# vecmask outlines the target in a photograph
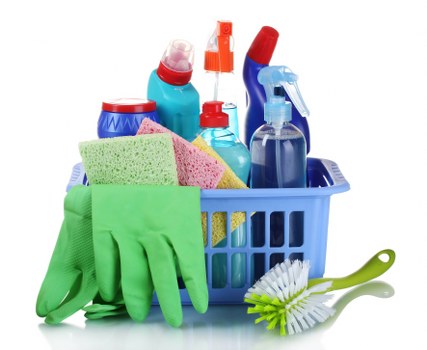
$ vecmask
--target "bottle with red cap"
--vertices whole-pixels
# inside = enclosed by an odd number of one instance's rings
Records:
[[[156,109],[156,101],[138,98],[118,98],[102,102],[102,110],[98,120],[98,128],[97,130],[99,138],[107,138],[125,136],[135,136],[141,123],[144,118],[148,118],[158,123],[159,119]]]
[[[237,108],[237,100],[236,91],[238,91],[237,82],[234,72],[234,58],[232,28],[232,22],[228,21],[217,21],[217,25],[215,30],[208,42],[205,54],[204,68],[207,73],[207,85],[209,89],[203,97],[203,100],[208,101],[212,100],[224,102],[222,108],[223,112],[227,113],[229,117],[229,129],[239,138],[239,128]]]
[[[246,89],[246,100],[247,108],[245,122],[245,134],[244,141],[249,148],[250,146],[250,141],[253,134],[260,126],[264,124],[264,105],[266,98],[264,87],[258,82],[257,77],[260,70],[264,67],[268,66],[274,52],[278,40],[279,34],[277,30],[269,26],[263,26],[254,39],[246,55],[243,68],[243,79]]]
[[[200,127],[203,129],[200,135],[221,157],[239,178],[245,183],[247,183],[250,169],[250,154],[247,148],[229,128],[229,115],[223,112],[223,102],[219,101],[210,101],[204,103],[202,107],[202,112],[200,116]],[[227,282],[227,257],[225,253],[223,254],[214,254],[212,264],[212,284],[213,288],[224,288]],[[246,259],[243,253],[232,254],[231,269],[231,284],[233,288],[243,287],[246,280],[245,270]],[[231,245],[234,247],[241,247],[246,245],[246,236],[245,223],[231,233]],[[216,247],[226,247],[226,238],[218,243]]]
[[[152,72],[149,79],[147,94],[148,98],[157,102],[157,112],[159,116],[161,124],[190,142],[196,138],[200,130],[199,126],[200,100],[199,94],[190,81],[192,76],[194,55],[194,49],[192,44],[184,40],[172,40],[164,54],[157,69]]]

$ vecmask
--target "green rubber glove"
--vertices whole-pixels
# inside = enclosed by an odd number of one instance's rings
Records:
[[[126,309],[133,320],[142,321],[148,315],[152,301],[153,290],[155,289],[163,315],[169,324],[176,327],[182,323],[182,310],[177,279],[176,264],[177,263],[193,305],[198,312],[204,313],[208,306],[208,294],[205,267],[203,239],[200,210],[200,191],[199,187],[174,186],[110,185],[92,185],[93,234],[97,277],[100,295],[107,302],[113,301],[121,285]]]
[[[39,317],[46,317],[45,322],[51,324],[57,324],[81,309],[95,297],[98,291],[95,274],[95,266],[92,233],[91,200],[91,190],[85,186],[75,186],[67,194],[64,201],[64,218],[53,254],[45,277],[39,292],[36,305],[36,312]]]

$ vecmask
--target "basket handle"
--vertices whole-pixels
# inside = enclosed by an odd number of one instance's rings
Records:
[[[349,185],[348,181],[347,181],[336,163],[330,160],[326,159],[319,159],[319,160],[325,168],[326,169],[329,176],[328,181],[330,181],[333,185],[338,186],[347,187],[345,188],[349,189]]]

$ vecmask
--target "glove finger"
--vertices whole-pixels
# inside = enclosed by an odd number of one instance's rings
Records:
[[[122,303],[102,304],[94,303],[85,307],[82,309],[86,312],[92,313],[107,312],[113,311],[124,307],[126,306]]]
[[[183,252],[179,244],[175,247],[179,268],[181,272],[181,276],[183,280],[194,308],[200,313],[206,313],[208,306],[208,291],[206,274],[205,261],[202,239],[202,232],[200,235],[201,241],[200,239],[201,246],[191,249],[191,254],[188,253],[188,247]]]
[[[39,317],[44,317],[49,313],[58,308],[63,301],[72,289],[75,284],[80,282],[79,281],[80,272],[76,270],[66,272],[66,269],[57,268],[59,269],[53,270],[49,269],[40,289],[37,299],[36,306],[36,312]]]
[[[123,296],[127,310],[131,318],[136,321],[143,321],[147,316],[151,307],[153,292],[153,285],[145,251],[141,245],[134,241],[128,241],[124,236],[113,233],[117,240],[120,252],[121,274],[121,283]]]
[[[114,300],[119,288],[120,280],[120,269],[118,251],[118,247],[109,230],[105,230],[97,229],[94,223],[93,231],[93,239],[95,258],[96,277],[101,297],[107,302],[110,302]],[[94,217],[94,221],[95,223],[95,215]]]
[[[108,317],[113,317],[117,316],[128,315],[128,313],[125,307],[123,305],[122,307],[115,310],[108,311],[86,312],[84,315],[87,319],[94,320],[100,319]]]
[[[203,238],[203,234],[200,216],[200,209],[194,206],[194,211],[183,213],[180,217],[182,221],[176,223],[177,230],[173,236],[180,239],[173,240],[173,247],[175,251],[181,275],[193,305],[196,310],[201,313],[205,313],[208,307],[208,291],[206,273],[205,258]]]
[[[81,309],[91,301],[96,295],[98,291],[94,270],[89,272],[84,272],[82,276],[80,287],[77,293],[72,298],[68,298],[56,309],[48,313],[45,322],[49,324],[57,324]]]
[[[154,286],[162,312],[167,323],[172,326],[177,327],[181,325],[183,319],[181,301],[179,291],[172,247],[171,247],[165,242],[159,239],[153,245],[153,249],[149,249],[145,244],[149,265]]]

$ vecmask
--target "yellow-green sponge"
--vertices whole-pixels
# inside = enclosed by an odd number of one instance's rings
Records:
[[[79,143],[79,149],[88,180],[90,184],[139,184],[162,185],[178,185],[178,181],[176,164],[173,147],[172,138],[169,134],[154,134],[150,135],[127,136],[101,139]]]
[[[219,189],[248,189],[245,183],[241,181],[238,177],[220,156],[199,136],[192,142],[197,148],[198,148],[216,159],[224,165],[226,169],[217,187]],[[226,237],[226,213],[221,212],[217,212],[212,214],[212,246],[214,246]],[[246,216],[244,212],[236,212],[231,215],[231,231],[233,231],[243,223],[245,222]],[[202,213],[202,225],[204,237],[205,246],[207,242],[207,217],[206,213]]]

